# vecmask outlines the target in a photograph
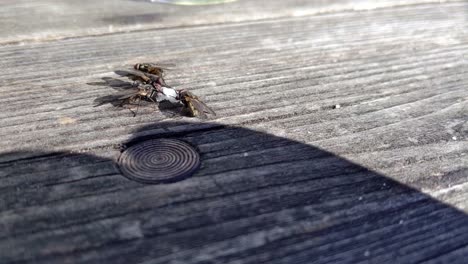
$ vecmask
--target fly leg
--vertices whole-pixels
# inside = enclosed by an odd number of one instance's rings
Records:
[[[157,110],[157,103],[153,98],[149,97],[147,98],[154,103],[154,106],[156,112]]]
[[[134,118],[137,114],[141,103],[141,98],[142,97],[138,96],[138,102],[136,111],[134,113],[131,109],[130,111],[132,111],[133,115]]]

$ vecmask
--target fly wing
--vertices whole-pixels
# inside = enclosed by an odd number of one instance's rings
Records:
[[[113,72],[123,77],[126,77],[132,80],[147,84],[154,82],[154,83],[158,83],[162,86],[170,87],[165,83],[164,79],[157,75],[140,71],[129,70],[121,71],[123,70],[118,70]]]
[[[197,109],[201,116],[202,114],[206,116],[205,112],[210,114],[215,115],[217,114],[209,107],[204,103],[201,101],[197,99],[191,98],[190,102],[191,102],[196,109]]]
[[[100,106],[106,104],[111,104],[114,106],[121,106],[125,101],[130,99],[134,96],[136,95],[135,91],[130,93],[123,94],[121,93],[114,95],[109,95],[101,97],[96,98],[94,101],[94,107]]]
[[[171,67],[176,65],[171,64],[149,63],[136,63],[133,68],[136,70],[142,71],[148,73],[158,74],[162,74],[164,70],[171,70],[170,66]]]
[[[194,101],[197,106],[197,108],[202,109],[203,112],[208,113],[214,115],[216,115],[216,113],[209,107],[203,102],[197,99],[192,100]]]
[[[135,87],[131,82],[123,81],[119,79],[107,77],[103,77],[102,80],[102,82],[91,82],[87,83],[88,85],[101,86],[108,86],[118,91],[124,91],[131,90],[135,89]]]
[[[153,75],[138,71],[128,70],[122,71],[124,70],[119,70],[115,71],[116,74],[124,77],[126,77],[134,81],[138,81],[144,83],[148,83],[152,80],[153,76],[154,78],[158,78],[158,77]]]
[[[172,70],[172,68],[176,67],[176,65],[172,63],[145,63],[153,67],[155,67],[165,70]]]
[[[190,111],[192,115],[193,116],[197,116],[202,119],[207,119],[208,117],[204,111],[199,108],[199,105],[196,104],[194,100],[189,100],[191,99],[187,100],[187,104]]]
[[[131,94],[122,95],[116,99],[120,100],[125,100],[130,98],[136,95],[137,94],[133,93]]]

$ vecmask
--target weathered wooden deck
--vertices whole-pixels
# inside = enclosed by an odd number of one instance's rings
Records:
[[[0,81],[0,263],[423,263],[468,263],[468,2],[419,0],[353,1],[269,1],[243,0],[224,5],[186,7],[127,0],[103,1],[2,1],[0,8],[0,63],[2,70]],[[178,67],[167,75],[167,82],[181,88],[190,88],[219,114],[208,122],[185,117],[170,117],[149,107],[143,107],[135,118],[126,110],[107,105],[94,107],[96,98],[116,93],[109,85],[95,85],[121,78],[112,71],[129,67],[135,62],[174,62]],[[115,165],[119,145],[130,141],[160,137],[180,138],[196,146],[201,153],[202,167],[193,177],[172,184],[146,185],[131,181],[121,175]]]

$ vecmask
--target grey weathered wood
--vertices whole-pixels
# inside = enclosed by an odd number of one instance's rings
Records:
[[[466,17],[468,5],[465,1],[436,4],[401,1],[388,1],[354,7],[349,1],[325,3],[296,2],[294,6],[278,2],[267,8],[269,20],[259,20],[259,16],[242,16],[237,23],[229,14],[224,22],[215,19],[224,7],[194,8],[206,15],[206,25],[185,27],[179,7],[161,6],[174,12],[163,29],[100,35],[42,42],[26,42],[0,46],[2,74],[0,80],[0,180],[0,263],[309,263],[313,262],[462,263],[468,254],[467,178],[468,174],[467,48]],[[96,98],[117,93],[102,80],[121,79],[112,72],[141,61],[163,61],[176,63],[178,67],[167,75],[167,82],[181,88],[190,88],[219,114],[210,122],[189,118],[169,117],[144,106],[136,118],[129,111],[108,105],[94,107]],[[202,168],[190,179],[167,185],[145,185],[130,181],[120,175],[114,164],[119,154],[119,144],[138,139],[169,136],[182,139],[196,146],[202,155]],[[90,24],[80,19],[83,30],[69,29],[77,35],[89,35]],[[261,2],[240,1],[231,5],[240,9],[257,5]],[[44,25],[24,30],[28,37],[40,32]],[[85,2],[72,16],[91,10],[90,3]],[[290,13],[300,7],[307,11],[294,18]],[[118,15],[113,8],[95,16]],[[65,36],[66,23],[57,35]],[[27,10],[32,3],[18,2]],[[8,17],[2,8],[0,20]],[[147,3],[131,2],[148,8]],[[137,8],[133,15],[146,10]],[[52,20],[56,27],[60,17]]]
[[[158,28],[179,27],[270,19],[281,17],[303,16],[341,11],[356,10],[369,10],[380,8],[439,2],[434,0],[386,0],[380,1],[360,0],[356,1],[344,0],[316,1],[312,2],[305,0],[275,1],[267,3],[257,0],[242,0],[222,5],[196,6],[178,6],[158,3],[142,0],[128,0],[96,1],[90,0],[78,1],[43,0],[38,1],[21,0],[17,1],[3,1],[0,13],[0,24],[4,25],[0,34],[0,43],[22,43],[32,41],[45,41],[70,37],[110,34],[139,30],[146,30]]]

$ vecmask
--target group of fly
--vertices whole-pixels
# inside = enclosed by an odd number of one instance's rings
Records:
[[[166,101],[175,106],[182,106],[189,116],[198,117],[204,119],[208,117],[207,114],[216,115],[215,112],[199,99],[196,95],[185,89],[175,89],[166,84],[165,80],[163,78],[163,73],[167,69],[153,63],[139,63],[134,65],[134,70],[121,71],[119,74],[129,78],[135,82],[133,87],[135,88],[132,92],[118,98],[121,102],[122,106],[126,104],[136,105],[137,109],[134,113],[135,116],[137,112],[142,100],[152,102],[156,104]]]

